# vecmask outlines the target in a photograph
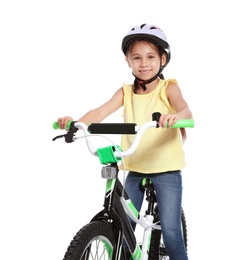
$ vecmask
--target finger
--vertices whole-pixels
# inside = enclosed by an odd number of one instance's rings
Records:
[[[173,118],[169,118],[168,121],[168,127],[171,127],[173,123]]]
[[[170,127],[176,123],[177,121],[176,117],[170,117],[168,120],[168,126]]]
[[[177,124],[176,123],[178,120],[178,118],[174,117],[176,118],[173,118],[171,125]]]
[[[169,125],[169,119],[167,117],[163,117],[159,122],[159,126],[163,128],[167,128]]]
[[[63,128],[66,129],[66,127],[69,121],[70,121],[70,117],[65,117],[64,120]]]
[[[168,127],[166,125],[168,121],[168,119],[167,115],[161,115],[159,122],[159,126],[163,128]]]
[[[62,117],[64,118],[60,118],[59,117],[58,122],[60,129],[63,129],[61,130],[65,129],[66,125],[68,121],[68,118],[67,120],[68,117]]]
[[[58,118],[57,122],[60,128],[61,130],[62,128],[62,118]]]

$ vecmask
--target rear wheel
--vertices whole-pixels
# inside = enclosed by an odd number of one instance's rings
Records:
[[[116,241],[112,226],[109,223],[100,221],[95,221],[88,224],[81,229],[79,231],[75,236],[71,242],[66,252],[63,260],[87,260],[85,259],[93,260],[104,259],[102,260],[112,259],[113,249],[115,247]]]
[[[182,227],[183,240],[184,240],[186,250],[187,250],[188,244],[187,230],[187,226],[186,221],[184,210],[182,209],[181,223]]]

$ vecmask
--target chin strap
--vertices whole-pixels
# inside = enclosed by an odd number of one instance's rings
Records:
[[[148,80],[143,80],[137,77],[133,74],[134,78],[135,76],[134,85],[134,90],[135,94],[138,88],[139,90],[139,87],[142,87],[145,92],[147,88],[146,89],[146,84],[148,84],[155,80],[155,79],[159,77],[159,76],[163,70],[163,68],[165,67],[161,66],[157,74],[152,78]]]

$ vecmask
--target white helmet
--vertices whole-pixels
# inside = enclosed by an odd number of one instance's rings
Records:
[[[170,49],[166,36],[160,28],[154,25],[142,24],[140,27],[136,26],[130,30],[127,34],[123,39],[122,43],[122,47],[121,47],[124,54],[126,55],[127,51],[128,48],[131,43],[136,40],[147,40],[151,42],[160,48],[160,47],[166,52],[167,56],[167,60],[165,65],[167,65],[170,60]]]

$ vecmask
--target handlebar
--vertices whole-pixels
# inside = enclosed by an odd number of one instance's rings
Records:
[[[92,124],[88,126],[88,132],[92,134],[135,134],[138,132],[139,126],[138,126],[134,123],[92,123]],[[171,128],[179,128],[194,127],[194,121],[191,119],[180,119],[175,123],[177,124],[172,125]],[[153,121],[156,123],[156,127],[159,127],[157,123],[158,122]],[[166,127],[167,128],[168,126],[168,121]]]
[[[93,123],[88,126],[88,132],[92,134],[136,134],[139,127],[134,123]],[[175,124],[170,127],[173,128],[186,128],[190,127],[190,128],[194,127],[194,120],[192,119],[179,119]],[[57,122],[53,122],[53,128],[56,129],[60,129],[60,128]],[[68,130],[70,127],[72,121],[69,121],[67,124],[65,129]],[[168,127],[168,125],[165,126]]]
[[[157,112],[158,113],[153,113],[152,117],[152,121],[147,122],[140,126],[138,126],[134,123],[95,123],[88,126],[81,122],[73,121],[69,123],[69,128],[67,134],[63,135],[56,136],[53,141],[61,137],[65,137],[65,142],[69,143],[74,141],[79,138],[74,135],[79,130],[83,130],[84,134],[89,151],[94,155],[98,156],[99,149],[94,149],[93,145],[88,139],[89,133],[92,134],[134,134],[136,135],[133,142],[131,146],[128,150],[124,151],[120,151],[120,149],[111,149],[113,156],[118,159],[131,155],[136,149],[141,138],[143,134],[148,128],[153,127],[159,128],[158,122],[161,114]],[[181,128],[190,127],[190,128],[194,127],[194,119],[180,119],[170,128]],[[57,122],[53,122],[53,129],[59,129]]]

